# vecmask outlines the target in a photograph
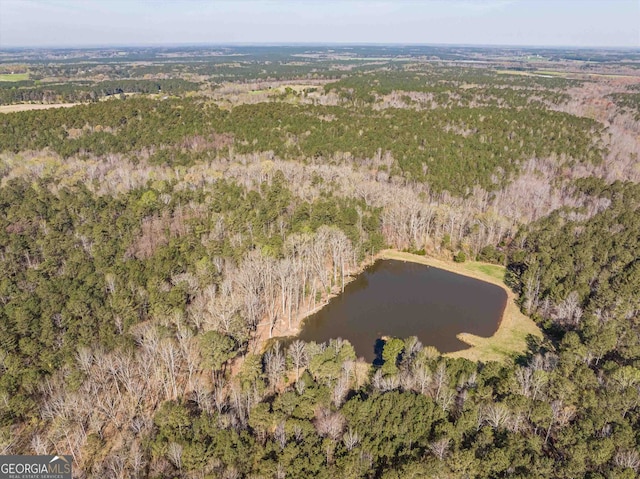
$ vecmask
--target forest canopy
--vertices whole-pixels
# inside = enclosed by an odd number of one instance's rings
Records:
[[[182,50],[123,49],[121,56],[105,50],[51,52],[46,60],[26,51],[17,81],[0,81],[0,104],[30,111],[0,113],[0,445],[7,454],[71,453],[79,477],[180,477],[263,478],[270,477],[633,478],[640,472],[640,183],[636,76],[613,52],[584,60],[585,52],[531,50],[535,63],[510,50],[427,47],[360,47],[319,50],[295,47],[230,47],[213,52],[199,46]],[[544,333],[516,354],[471,360],[444,355],[416,338],[385,338],[376,365],[358,358],[352,345],[338,337],[320,345],[290,337],[308,312],[315,310],[386,247],[463,263],[475,261],[500,265],[523,313],[534,319]],[[72,107],[39,109],[54,103],[80,103]],[[17,64],[14,52],[1,57]]]

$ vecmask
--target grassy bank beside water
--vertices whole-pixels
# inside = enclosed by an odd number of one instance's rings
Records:
[[[525,351],[527,347],[527,337],[531,335],[541,337],[542,333],[533,321],[521,312],[515,301],[517,297],[504,283],[505,268],[497,265],[475,262],[456,263],[387,249],[378,256],[382,259],[391,259],[419,263],[471,277],[494,284],[504,289],[508,297],[506,306],[498,329],[493,336],[486,338],[466,333],[459,334],[458,338],[473,347],[468,349],[446,354],[451,357],[460,357],[475,361],[502,360]]]

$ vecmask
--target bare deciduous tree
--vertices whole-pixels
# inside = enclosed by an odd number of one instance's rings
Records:
[[[615,454],[614,459],[614,464],[618,466],[618,467],[631,469],[636,472],[640,472],[640,453],[636,450],[620,450]]]
[[[265,354],[264,359],[265,372],[272,388],[275,388],[285,369],[285,359],[280,349],[280,343],[276,342],[274,346]]]
[[[183,447],[179,444],[175,442],[171,442],[168,447],[167,452],[167,457],[176,468],[181,471],[182,469],[182,459]]]
[[[308,358],[306,350],[306,345],[303,341],[299,340],[295,340],[288,348],[288,355],[292,363],[296,370],[296,383],[299,379],[299,375],[300,369],[306,367],[308,363]]]
[[[579,296],[576,291],[572,291],[562,302],[557,305],[552,315],[553,319],[564,325],[577,326],[581,320],[583,311],[580,305]]]
[[[481,423],[485,423],[496,429],[506,427],[511,418],[511,413],[508,407],[501,403],[492,403],[480,409],[479,420]]]
[[[283,450],[286,445],[287,440],[286,435],[285,428],[285,424],[284,422],[280,422],[276,427],[275,431],[274,432],[274,437]]]
[[[329,410],[322,408],[317,412],[315,423],[318,434],[324,437],[328,437],[336,441],[340,439],[343,433],[345,424],[345,417],[339,412],[332,412]]]
[[[359,444],[360,440],[358,433],[350,428],[343,434],[343,441],[347,450],[351,451],[355,447]]]
[[[438,440],[429,444],[429,449],[434,456],[436,456],[439,460],[443,460],[447,453],[449,449],[451,440],[448,438],[442,438]]]

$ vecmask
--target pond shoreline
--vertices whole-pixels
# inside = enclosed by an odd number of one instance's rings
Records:
[[[490,283],[500,287],[507,293],[506,305],[496,331],[493,335],[487,338],[467,333],[461,333],[457,335],[458,339],[472,347],[467,349],[443,354],[449,357],[464,358],[474,361],[482,361],[503,360],[526,351],[528,334],[542,338],[542,333],[533,320],[522,313],[516,302],[517,296],[504,282],[502,278],[497,276],[498,271],[502,272],[503,278],[505,268],[500,266],[487,263],[475,262],[456,263],[427,256],[421,256],[394,250],[384,250],[379,255],[381,259],[392,259],[423,264]],[[486,271],[493,271],[493,275]]]
[[[533,321],[522,313],[516,303],[517,295],[506,286],[501,278],[504,276],[504,267],[487,263],[473,262],[457,263],[428,256],[422,256],[391,249],[387,249],[369,257],[345,278],[345,286],[378,260],[395,260],[426,265],[495,285],[503,289],[507,296],[505,307],[494,334],[488,338],[463,332],[456,336],[459,340],[470,346],[470,348],[443,354],[448,357],[460,357],[475,361],[503,360],[526,351],[527,345],[526,339],[529,334],[541,337],[542,334]],[[335,288],[332,292],[324,297],[315,307],[292,319],[292,328],[289,328],[286,320],[282,319],[274,330],[273,338],[268,338],[268,324],[261,323],[258,328],[254,351],[262,349],[273,340],[298,336],[302,329],[305,319],[327,305],[330,301],[341,293],[341,288]]]
[[[341,294],[343,286],[333,286],[330,293],[325,293],[315,307],[300,313],[292,319],[290,328],[286,318],[280,318],[279,323],[274,328],[272,337],[268,336],[269,324],[263,321],[258,324],[253,347],[249,348],[254,352],[258,352],[264,350],[265,346],[280,338],[287,338],[296,337],[300,334],[305,320],[312,315],[324,307],[334,298]],[[369,267],[373,265],[377,260],[386,259],[382,255],[384,251],[393,251],[391,250],[385,250],[367,258],[355,268],[346,272],[344,279],[344,288]]]

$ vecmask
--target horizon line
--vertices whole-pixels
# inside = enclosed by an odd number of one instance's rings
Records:
[[[640,51],[640,46],[582,45],[538,44],[461,43],[397,42],[316,42],[190,42],[166,43],[104,43],[69,45],[24,45],[0,46],[0,51],[29,49],[36,50],[76,50],[99,49],[128,48],[164,48],[187,47],[293,47],[297,46],[318,47],[334,46],[338,47],[359,46],[372,46],[383,47],[387,46],[398,47],[444,47],[479,48],[528,48],[533,49],[546,48],[550,49],[607,50],[619,50]]]

